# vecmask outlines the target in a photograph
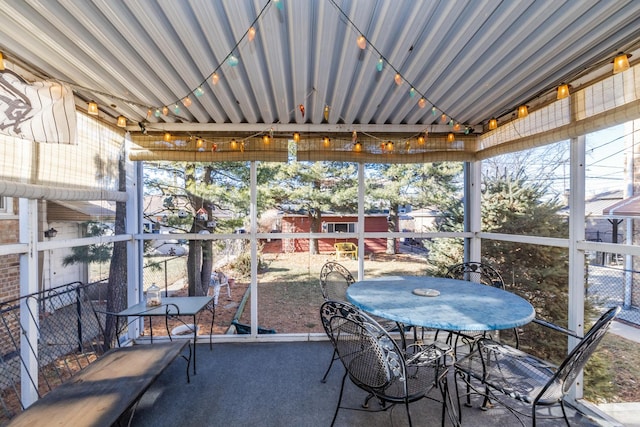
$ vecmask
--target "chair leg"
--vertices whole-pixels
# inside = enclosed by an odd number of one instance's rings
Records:
[[[563,415],[563,416],[568,427],[570,427],[570,423],[567,416],[563,400],[560,401],[561,408]]]
[[[329,373],[336,358],[337,353],[335,349],[334,350],[331,361],[322,379],[321,380],[322,383],[326,383],[326,379]]]
[[[344,376],[343,377],[340,391],[339,395],[339,399],[337,405],[331,424],[331,427],[333,427],[335,423],[340,407],[343,394],[344,387],[346,378],[347,378],[348,372],[345,372]]]

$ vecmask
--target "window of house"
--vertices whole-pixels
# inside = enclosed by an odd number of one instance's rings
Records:
[[[13,206],[12,199],[8,197],[1,197],[0,195],[0,214],[13,214]]]
[[[347,223],[327,223],[327,233],[352,233],[356,232],[356,223],[352,222]]]

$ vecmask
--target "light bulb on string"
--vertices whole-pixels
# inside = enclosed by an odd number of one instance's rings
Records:
[[[381,72],[383,69],[384,65],[384,61],[382,57],[381,56],[377,62],[376,67],[376,68],[378,72]]]
[[[362,35],[360,35],[357,39],[357,44],[359,48],[363,50],[366,48],[367,42],[366,38]]]
[[[325,105],[323,112],[323,114],[325,121],[327,121],[329,120],[329,116],[330,108],[328,105]]]
[[[154,114],[153,113],[152,109],[148,109],[147,114],[147,119],[152,118],[150,117]]]
[[[251,27],[250,27],[247,33],[247,35],[249,42],[252,42],[254,39],[256,34],[256,30],[253,26]]]
[[[325,136],[323,139],[323,143],[324,147],[329,147],[330,145],[330,138]]]
[[[409,94],[410,98],[414,98],[416,93],[416,92],[415,88],[412,87],[409,92]]]
[[[204,91],[202,87],[201,86],[197,88],[196,88],[194,92],[195,96],[198,97],[202,96],[204,93]]]
[[[270,142],[270,136],[268,135],[264,135],[262,139],[264,144],[269,144]]]
[[[446,114],[442,114],[441,117],[441,121],[442,123],[446,123],[447,122],[447,118]]]
[[[392,141],[388,141],[386,144],[386,147],[387,151],[393,151],[394,147],[394,145]]]
[[[230,146],[232,150],[236,150],[237,148],[237,141],[234,139],[232,139],[230,143]]]
[[[361,152],[362,150],[362,144],[360,142],[356,141],[353,147],[353,150],[356,152]]]
[[[219,76],[214,72],[212,76],[211,77],[213,86],[217,84],[219,80]]]
[[[198,138],[196,142],[197,151],[199,152],[203,152],[205,149],[205,144],[203,139],[202,138]]]
[[[187,96],[182,101],[183,105],[188,108],[192,103],[191,99]]]
[[[401,75],[398,73],[395,74],[394,80],[397,85],[401,85],[403,80]]]
[[[293,140],[295,143],[299,143],[300,141],[300,133],[298,132],[294,132],[293,135]]]
[[[217,143],[213,143],[211,149],[212,152],[216,152],[218,150],[218,146]]]
[[[352,142],[354,142],[354,144],[357,140],[357,131],[354,130],[352,133]]]
[[[455,123],[453,126],[453,130],[456,131],[460,131],[460,129],[461,127],[459,123]]]
[[[166,106],[165,105],[162,109],[162,113],[164,116],[168,116],[169,112],[169,108]]]
[[[448,124],[453,127],[454,125],[454,121],[455,120],[451,119]]]
[[[154,111],[154,115],[157,119],[158,118],[161,116],[161,112],[159,108],[156,108],[155,113]]]
[[[417,139],[417,143],[420,145],[423,145],[425,142],[425,137],[423,135],[419,135]]]
[[[176,102],[173,107],[173,111],[175,114],[179,114],[180,112],[180,107]]]
[[[300,113],[301,113],[303,119],[305,116],[305,106],[303,104],[299,104],[298,108],[299,108]]]
[[[234,67],[238,65],[239,61],[237,57],[232,54],[230,54],[227,59],[227,64],[232,67]]]
[[[424,109],[426,105],[426,101],[425,98],[420,98],[420,100],[418,102],[418,106],[420,109]]]
[[[273,0],[273,3],[276,5],[277,9],[282,10],[284,5],[283,4],[282,0]]]
[[[431,110],[432,111],[432,115],[435,116],[437,114],[437,110],[435,106],[433,106]]]

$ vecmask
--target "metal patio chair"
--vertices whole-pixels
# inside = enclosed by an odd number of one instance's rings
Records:
[[[325,263],[321,269],[320,276],[320,285],[323,297],[325,301],[346,301],[346,291],[348,287],[356,281],[351,274],[344,266],[336,262],[330,261]],[[322,383],[326,383],[326,379],[332,367],[334,362],[338,358],[337,351],[334,349],[331,361],[321,381]]]
[[[485,407],[489,399],[497,401],[514,414],[524,427],[524,423],[518,415],[528,415],[511,405],[514,400],[530,405],[531,409],[532,425],[536,426],[536,408],[560,404],[565,422],[570,426],[564,406],[564,398],[608,329],[615,316],[619,313],[621,307],[614,307],[605,312],[559,366],[557,366],[508,345],[502,344],[487,338],[480,338],[477,342],[477,349],[454,364],[456,376],[467,386],[466,403],[470,407],[471,390],[484,396],[482,407]],[[460,389],[456,385],[456,392],[460,409]],[[550,416],[538,417],[541,418],[550,418]]]
[[[447,375],[448,369],[445,365],[445,358],[448,350],[441,348],[434,344],[418,346],[413,344],[405,352],[401,349],[385,329],[372,318],[351,304],[337,301],[327,301],[321,307],[320,312],[323,326],[346,370],[342,382],[339,398],[332,422],[334,424],[340,409],[360,409],[341,406],[347,375],[356,386],[369,393],[363,405],[366,409],[370,400],[375,397],[381,405],[379,411],[387,410],[397,404],[405,404],[409,425],[412,425],[409,404],[426,397],[442,403],[442,425],[449,413],[452,422],[457,423],[456,415],[447,410],[447,401],[451,402],[447,387]],[[428,396],[435,388],[441,393],[438,399]],[[450,404],[450,410],[455,411],[454,407]]]

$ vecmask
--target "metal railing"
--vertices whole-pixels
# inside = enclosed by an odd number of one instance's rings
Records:
[[[23,384],[37,388],[37,395],[41,397],[97,358],[103,352],[102,331],[99,320],[91,305],[91,299],[96,298],[98,287],[94,285],[85,285],[79,282],[68,284],[11,300],[0,304],[0,425],[24,409],[21,390]],[[33,360],[37,361],[37,378],[31,377],[27,368]],[[31,329],[27,324],[34,325]]]

